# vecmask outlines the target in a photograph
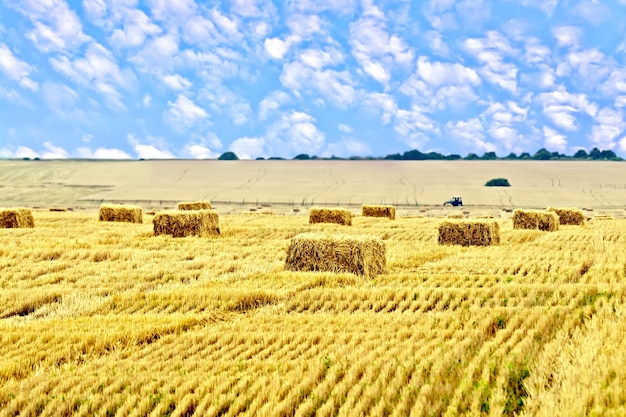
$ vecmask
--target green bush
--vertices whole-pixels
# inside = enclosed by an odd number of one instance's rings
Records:
[[[494,186],[502,186],[506,187],[510,186],[508,179],[504,178],[493,178],[485,183],[485,186],[491,187]]]

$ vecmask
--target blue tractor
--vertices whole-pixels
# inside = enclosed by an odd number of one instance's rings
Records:
[[[459,206],[463,206],[462,198],[459,196],[453,196],[452,199],[448,200],[449,201],[444,202],[443,206],[445,206],[449,204],[455,207]]]

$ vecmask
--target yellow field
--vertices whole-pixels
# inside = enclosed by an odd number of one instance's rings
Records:
[[[0,415],[170,415],[174,416],[293,415],[440,415],[625,416],[626,406],[626,220],[593,220],[585,226],[562,226],[556,233],[512,229],[511,219],[500,219],[501,245],[488,247],[439,246],[436,239],[439,219],[398,217],[396,221],[355,216],[352,227],[327,224],[309,225],[307,215],[221,215],[219,238],[152,236],[152,216],[144,216],[143,224],[97,222],[97,212],[52,212],[35,210],[35,229],[0,229]],[[285,272],[284,263],[289,240],[298,233],[314,232],[366,234],[384,239],[387,249],[387,273],[372,279],[345,274]]]

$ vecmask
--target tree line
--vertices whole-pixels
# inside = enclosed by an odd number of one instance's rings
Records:
[[[543,148],[532,154],[525,152],[518,155],[515,153],[511,153],[504,157],[500,157],[494,152],[486,152],[481,156],[475,153],[470,153],[464,157],[457,154],[442,154],[438,152],[430,152],[424,153],[417,150],[411,150],[406,152],[387,155],[383,157],[367,157],[353,156],[348,158],[344,158],[333,156],[324,158],[313,155],[313,156],[304,153],[296,155],[292,160],[405,160],[409,161],[422,160],[599,160],[620,161],[624,160],[615,154],[612,150],[600,150],[595,147],[589,152],[582,149],[576,151],[572,156],[557,152],[551,152]],[[237,160],[239,159],[234,152],[229,151],[222,154],[218,159],[221,160]],[[267,160],[283,160],[287,158],[271,157]],[[266,158],[257,158],[257,160],[263,160]]]

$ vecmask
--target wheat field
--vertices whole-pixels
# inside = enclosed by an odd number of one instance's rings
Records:
[[[0,416],[26,415],[169,416],[298,416],[311,415],[442,416],[476,415],[581,416],[585,415],[626,416],[626,219],[591,220],[586,226],[563,226],[555,233],[513,229],[511,219],[500,219],[501,244],[488,247],[462,247],[437,244],[437,218],[401,217],[392,220],[355,216],[352,225],[308,224],[307,215],[220,215],[221,236],[176,238],[153,235],[150,214],[139,224],[98,222],[96,212],[52,212],[34,210],[34,229],[0,229]],[[387,248],[387,273],[372,279],[348,274],[285,271],[284,265],[289,239],[302,232],[351,233],[381,237]]]

